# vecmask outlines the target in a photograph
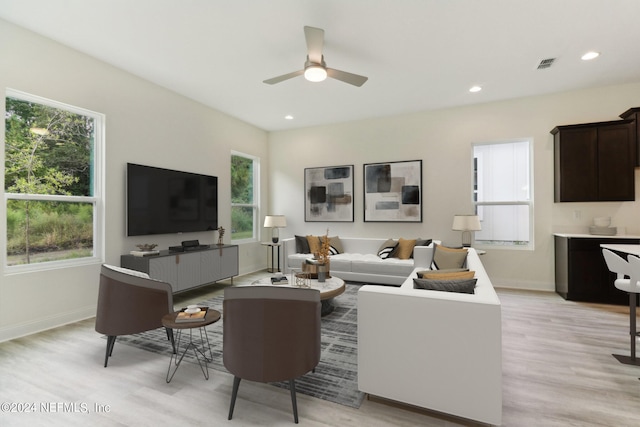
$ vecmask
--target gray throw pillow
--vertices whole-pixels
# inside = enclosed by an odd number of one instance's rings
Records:
[[[453,280],[420,279],[416,278],[414,280],[414,289],[421,289],[451,292],[473,294],[477,279]]]
[[[307,238],[304,236],[295,235],[296,251],[298,253],[306,254],[310,253],[310,250]]]

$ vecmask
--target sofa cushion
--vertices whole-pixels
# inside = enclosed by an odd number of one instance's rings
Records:
[[[306,237],[309,245],[309,249],[310,253],[315,254],[319,252],[321,247],[321,241],[319,237],[311,235],[307,235]]]
[[[473,294],[477,279],[453,280],[444,280],[422,279],[414,278],[414,289],[420,289],[449,292]]]
[[[338,254],[330,256],[330,271],[340,271],[351,272],[352,267],[351,266],[352,260],[352,256],[349,254]]]
[[[457,268],[453,269],[447,269],[435,270],[427,269],[429,270],[416,271],[416,274],[418,278],[423,278],[423,275],[435,272],[446,273],[454,273],[465,272],[470,271],[466,268]]]
[[[398,242],[392,239],[388,239],[381,245],[377,253],[378,257],[382,259],[386,259],[390,258],[392,254],[395,250],[397,245],[398,245]]]
[[[342,254],[344,251],[341,240],[338,236],[332,236],[334,237],[329,237],[330,249],[330,255]]]
[[[295,235],[296,251],[297,253],[308,254],[310,253],[310,250],[308,241],[306,236],[303,236]]]
[[[416,244],[416,239],[411,240],[400,238],[394,255],[400,259],[408,259],[411,257],[414,248]]]
[[[426,279],[447,280],[453,280],[472,279],[475,275],[475,271],[464,271],[454,272],[448,271],[443,273],[442,270],[435,270],[423,274],[420,278]]]
[[[467,255],[467,249],[463,248],[452,248],[440,245],[435,245],[435,248],[433,258],[432,269],[437,270],[443,269],[460,268],[464,267]]]
[[[413,260],[401,260],[397,258],[381,259],[376,255],[372,254],[350,254],[352,259],[351,268],[351,272],[356,273],[375,274],[397,276],[409,276],[413,270]]]

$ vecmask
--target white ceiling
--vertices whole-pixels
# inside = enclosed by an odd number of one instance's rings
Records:
[[[471,104],[582,88],[640,81],[640,0],[195,0],[0,0],[0,17],[266,130],[281,130]],[[368,76],[369,80],[360,88],[332,79],[313,84],[299,77],[271,86],[261,82],[266,79],[303,68],[306,52],[303,28],[307,25],[325,29],[324,55],[328,67]],[[581,61],[580,56],[588,50],[600,51],[602,56],[592,61]],[[551,68],[537,71],[537,64],[545,58],[558,58]],[[467,92],[473,84],[484,88],[478,93]],[[290,113],[294,120],[283,119]]]

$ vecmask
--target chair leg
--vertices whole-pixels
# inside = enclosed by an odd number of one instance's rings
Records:
[[[636,309],[637,305],[636,301],[638,294],[630,292],[629,294],[630,302],[630,307],[629,311],[630,315],[630,322],[629,331],[631,340],[630,345],[630,356],[615,354],[612,355],[621,363],[626,364],[640,366],[640,358],[636,358],[636,339],[639,335],[636,324]]]
[[[109,336],[107,337],[106,350],[104,367],[106,368],[107,366],[109,357],[112,355],[114,344],[115,344],[116,336]]]
[[[172,328],[166,328],[165,327],[168,340],[170,340],[171,344],[172,344],[173,354],[176,354],[176,349],[173,330]]]
[[[638,364],[636,360],[636,338],[638,335],[636,323],[636,305],[637,293],[630,293],[630,324],[631,344],[631,348],[630,352],[632,360]]]
[[[296,399],[295,381],[296,380],[293,379],[289,380],[290,389],[292,404],[294,417],[294,421],[297,425],[298,423],[297,400]]]
[[[240,377],[234,376],[234,380],[232,394],[228,418],[228,420],[231,420],[233,415],[234,408],[238,390],[241,379]]]

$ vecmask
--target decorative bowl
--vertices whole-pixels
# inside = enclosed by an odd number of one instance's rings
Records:
[[[157,244],[139,244],[135,246],[141,251],[152,251],[156,246],[157,248]]]
[[[595,217],[593,221],[594,221],[594,225],[597,227],[609,227],[611,223],[611,218],[609,217]]]

